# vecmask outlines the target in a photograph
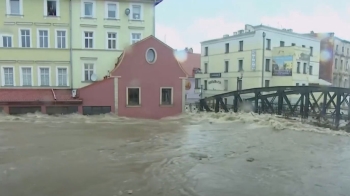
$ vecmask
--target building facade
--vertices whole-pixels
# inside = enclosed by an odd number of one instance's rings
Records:
[[[332,73],[333,78],[332,80],[333,86],[346,88],[350,87],[350,83],[349,79],[350,73],[349,67],[350,59],[350,41],[343,40],[337,37],[335,37],[334,42],[334,54],[333,59],[332,59],[334,63],[333,70],[333,75]]]
[[[54,1],[46,0],[35,1],[13,0],[0,0],[0,13],[4,13],[0,17],[0,78],[1,88],[11,88],[15,87],[30,88],[70,88],[70,63],[69,30],[70,26],[69,9],[69,0],[58,0]],[[53,7],[57,9],[49,9]]]
[[[108,75],[113,66],[117,61],[119,56],[125,48],[147,36],[154,35],[155,21],[155,6],[161,2],[153,0],[134,0],[130,1],[120,0],[101,1],[97,0],[39,0],[35,1],[17,0],[0,0],[0,12],[4,13],[0,18],[0,88],[58,88],[73,89],[85,86]]]
[[[203,88],[202,90],[204,97],[222,93],[239,89],[274,86],[276,85],[281,86],[308,85],[311,83],[318,83],[319,74],[320,42],[318,39],[293,32],[291,29],[278,29],[261,25],[257,26],[246,25],[244,30],[241,30],[230,35],[225,35],[221,38],[202,42],[201,73],[195,74],[197,89]],[[263,51],[263,44],[266,45]]]

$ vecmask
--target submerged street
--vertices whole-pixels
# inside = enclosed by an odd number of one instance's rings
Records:
[[[234,195],[247,196],[292,196],[311,195],[326,196],[349,195],[350,171],[348,167],[350,163],[350,141],[347,133],[331,131],[327,129],[313,127],[299,122],[293,122],[267,115],[243,114],[204,114],[190,114],[175,118],[164,119],[159,121],[126,119],[110,115],[89,117],[77,115],[61,116],[56,117],[37,114],[22,116],[0,116],[0,184],[1,196],[102,196],[129,195],[152,196],[158,195],[171,196],[230,196]]]

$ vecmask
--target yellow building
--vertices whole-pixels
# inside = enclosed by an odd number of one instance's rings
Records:
[[[320,41],[315,38],[294,32],[290,29],[278,29],[261,25],[258,26],[246,25],[244,30],[240,30],[230,35],[226,34],[221,38],[201,42],[202,51],[201,64],[201,74],[196,74],[196,89],[203,87],[203,95],[204,97],[236,90],[241,87],[243,89],[272,86],[308,85],[310,83],[317,83],[319,76]],[[283,61],[282,68],[288,69],[273,72],[273,61],[280,63]],[[297,72],[298,62],[300,63],[299,69],[300,73]],[[242,77],[242,80],[237,80],[237,77]],[[306,54],[300,58],[301,53]],[[305,59],[305,55],[310,57]]]
[[[155,31],[155,23],[154,16],[155,0],[131,1],[110,1],[90,0],[72,1],[72,9],[74,10],[72,18],[72,30],[73,40],[72,44],[73,80],[73,87],[78,88],[89,84],[95,80],[101,79],[108,74],[114,67],[114,65],[124,49],[134,43],[150,35],[154,35]],[[94,78],[90,77],[94,74]]]
[[[70,70],[69,25],[69,0],[8,0],[0,0],[0,34],[0,83],[2,88],[7,87],[47,87],[68,88],[70,84],[69,76]]]

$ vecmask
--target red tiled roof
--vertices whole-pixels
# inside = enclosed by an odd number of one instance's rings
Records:
[[[71,97],[71,90],[65,89],[53,89],[55,90],[49,89],[0,89],[0,102],[41,102],[62,101],[81,101]],[[52,91],[54,91],[56,97],[56,101],[54,98],[54,95]]]
[[[184,69],[189,77],[194,77],[193,73],[193,69],[196,68],[200,68],[201,58],[201,54],[191,53],[187,53],[187,59],[186,61],[181,63],[181,65]]]

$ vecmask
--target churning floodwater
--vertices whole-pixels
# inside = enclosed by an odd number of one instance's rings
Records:
[[[291,121],[273,116],[248,113],[218,114],[201,113],[199,114],[188,114],[156,121],[121,118],[112,115],[92,116],[71,115],[55,117],[37,114],[30,114],[23,116],[0,116],[0,196],[111,196],[128,195],[151,196],[271,196],[325,196],[350,195],[350,138],[348,133],[316,127],[296,121]]]

